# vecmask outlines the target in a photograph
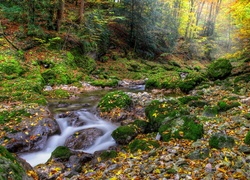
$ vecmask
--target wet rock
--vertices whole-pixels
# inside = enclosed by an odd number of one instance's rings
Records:
[[[103,134],[102,130],[95,128],[90,128],[88,129],[84,129],[76,132],[72,135],[67,138],[65,142],[65,146],[66,146],[73,149],[85,149],[89,147],[94,144],[95,140]]]
[[[24,129],[20,132],[14,133],[9,133],[8,132],[7,137],[12,140],[9,140],[5,147],[11,152],[24,152],[37,151],[42,149],[45,147],[48,137],[55,134],[60,132],[60,130],[59,126],[55,120],[48,118],[42,119],[44,120],[39,121],[38,125],[34,126],[30,125]]]

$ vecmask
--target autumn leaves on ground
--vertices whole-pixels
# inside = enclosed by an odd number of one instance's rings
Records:
[[[250,71],[249,48],[249,2],[242,0],[232,1],[209,0],[195,1],[191,0],[151,1],[69,1],[35,1],[4,1],[0,6],[0,143],[0,180],[14,179],[120,179],[250,179]],[[47,106],[51,100],[62,101],[74,101],[81,95],[97,89],[113,89],[99,101],[95,114],[108,121],[119,124],[119,127],[111,134],[118,146],[91,155],[61,146],[56,149],[46,163],[33,167],[18,157],[18,153],[39,150],[50,136],[59,133],[55,127],[58,126]],[[126,88],[136,85],[145,85],[146,90],[142,92],[117,91],[119,87]],[[77,139],[79,131],[72,135]],[[67,112],[65,117],[72,113]]]

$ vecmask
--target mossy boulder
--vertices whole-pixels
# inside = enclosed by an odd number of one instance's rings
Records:
[[[224,134],[219,133],[215,133],[217,134],[212,135],[209,140],[209,146],[213,148],[219,149],[226,148],[231,148],[235,145],[235,141],[233,137],[228,136]]]
[[[219,59],[217,60],[212,62],[209,66],[207,70],[208,77],[212,80],[223,79],[224,79],[230,75],[232,70],[232,66],[230,62],[228,61],[230,60],[224,59]]]
[[[53,158],[51,159],[56,159],[65,160],[69,159],[69,158],[72,154],[69,148],[64,146],[58,146],[52,153],[50,159]]]
[[[204,80],[203,76],[199,73],[190,73],[184,80],[179,83],[179,87],[181,91],[185,93],[189,93],[192,90]]]
[[[25,171],[22,166],[18,163],[16,157],[15,157],[2,146],[0,144],[0,179],[3,180],[11,179],[16,180],[31,179],[26,175]]]
[[[202,114],[202,116],[209,117],[216,117],[218,113],[218,108],[219,110],[218,106],[204,106],[204,110]]]
[[[161,125],[159,129],[159,132],[162,137],[163,141],[168,141],[172,138],[185,139],[196,140],[202,138],[204,132],[203,127],[203,125],[199,122],[195,116],[182,116],[182,117],[165,122],[165,124]]]
[[[224,101],[220,101],[216,104],[218,105],[218,110],[221,111],[226,111],[232,108],[240,106],[240,103],[238,102],[230,102],[228,103]]]
[[[244,140],[244,143],[250,145],[250,132],[249,130]]]
[[[45,91],[44,90],[43,95],[50,98],[57,98],[59,99],[64,98],[66,99],[70,97],[70,93],[68,91],[61,89],[57,89],[49,91]]]
[[[9,59],[11,60],[0,61],[0,71],[5,74],[5,77],[10,77],[10,76],[14,78],[15,78],[25,73],[25,70],[24,69],[18,61],[14,59]],[[11,76],[12,75],[14,76]]]
[[[111,134],[115,141],[119,144],[127,144],[131,141],[138,135],[138,130],[137,132],[136,126],[130,124],[130,125],[121,126],[117,128],[117,129],[112,132],[112,134]]]
[[[136,139],[130,143],[129,146],[130,152],[133,152],[131,153],[138,151],[138,150],[147,151],[151,150],[152,148],[156,148],[160,147],[160,144],[156,141],[150,140],[146,140]]]
[[[98,108],[99,108],[101,112],[110,112],[111,110],[117,108],[124,109],[129,108],[132,102],[131,98],[125,93],[122,91],[114,91],[116,92],[111,92],[106,94],[100,101],[98,104]]]
[[[104,160],[111,159],[117,157],[117,153],[118,154],[115,150],[105,150],[107,151],[103,151],[100,155],[101,159]]]
[[[147,122],[143,120],[135,120],[132,124],[136,127],[138,132],[143,133],[145,132],[148,125],[148,122]]]
[[[165,120],[169,119],[173,119],[182,115],[187,114],[185,115],[189,114],[188,110],[186,108],[184,109],[177,100],[171,99],[172,100],[161,101],[157,100],[153,100],[145,109],[145,113],[147,117],[149,120],[148,125],[146,129],[147,132],[157,132],[159,127],[160,127]]]

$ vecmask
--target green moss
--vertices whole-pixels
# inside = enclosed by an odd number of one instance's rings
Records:
[[[156,141],[145,140],[135,139],[134,141],[129,144],[130,153],[131,151],[132,153],[138,151],[139,149],[143,151],[148,151],[152,149],[153,148],[157,148],[161,145]]]
[[[180,98],[177,99],[183,104],[186,104],[190,102],[190,101],[197,100],[201,97],[198,96],[184,96]]]
[[[25,179],[25,172],[24,170],[17,161],[15,157],[2,146],[0,144],[0,178],[1,180],[10,179],[20,180]]]
[[[71,155],[71,152],[69,148],[64,146],[60,146],[58,147],[52,152],[51,157],[52,158],[64,159],[68,159]]]
[[[61,89],[57,89],[55,90],[49,91],[45,91],[44,90],[43,95],[50,98],[54,98],[58,99],[62,98],[66,98],[66,99],[70,97],[70,93],[68,91]]]
[[[218,106],[204,106],[204,110],[202,115],[208,117],[216,117],[216,116],[218,113],[218,108],[219,110]]]
[[[109,150],[102,152],[100,156],[102,160],[105,160],[117,157],[117,152],[114,150]]]
[[[223,79],[224,79],[230,75],[231,74],[232,66],[230,62],[226,59],[219,59],[217,60],[212,62],[209,66],[207,70],[208,77],[212,80]]]
[[[55,84],[56,75],[55,71],[54,71],[50,69],[49,69],[45,71],[41,74],[43,78],[44,79],[46,84],[53,85]]]
[[[103,112],[108,112],[115,108],[128,108],[132,102],[131,98],[125,93],[122,91],[114,91],[116,92],[111,92],[106,94],[100,101],[98,105],[99,109]]]
[[[224,148],[232,148],[235,144],[235,142],[233,138],[229,136],[227,136],[223,134],[215,134],[211,136],[209,140],[209,145],[210,147],[219,149]]]
[[[240,103],[239,102],[235,102],[227,103],[224,101],[219,101],[217,104],[219,108],[218,107],[219,111],[226,111],[232,108],[240,106]]]
[[[188,74],[188,75],[184,80],[179,83],[179,88],[180,88],[182,92],[187,93],[189,93],[189,91],[193,90],[196,86],[200,84],[204,79],[201,74],[196,72],[197,73],[192,73]]]
[[[138,134],[136,127],[133,125],[128,125],[124,126],[121,126],[117,128],[117,129],[112,132],[112,134],[111,134],[115,141],[119,144],[127,144],[137,136]]]
[[[144,133],[148,125],[148,122],[147,122],[143,120],[136,120],[132,123],[137,129],[137,131]]]
[[[161,87],[160,83],[158,79],[151,78],[147,80],[145,86],[145,88],[149,89],[156,88],[161,88]]]
[[[180,116],[189,113],[187,109],[185,109],[181,106],[180,105],[178,101],[174,100],[163,101],[163,102],[157,100],[153,100],[145,109],[145,113],[147,117],[149,120],[146,132],[154,132],[158,131],[158,129],[162,124],[162,122],[166,119],[172,119]]]
[[[234,81],[234,83],[237,83],[241,81],[246,82],[244,83],[250,82],[250,73],[246,74],[240,76],[237,76]]]
[[[21,109],[19,110],[5,111],[1,111],[0,114],[0,124],[4,124],[8,122],[13,119],[15,119],[15,121],[19,123],[19,121],[20,123],[23,117],[28,117],[30,116],[30,112],[29,114],[25,109]]]
[[[106,79],[108,80],[105,79],[103,80],[96,80],[89,83],[94,86],[109,87],[114,87],[118,86],[118,80],[116,79]]]
[[[177,138],[181,139],[182,138],[186,139],[195,140],[200,139],[203,135],[204,132],[202,124],[198,123],[196,117],[192,116],[184,116],[180,119],[174,119],[161,126],[160,125],[159,132],[162,137],[163,141],[168,141],[172,138]]]
[[[5,60],[5,61],[0,63],[0,72],[1,70],[4,74],[9,75],[13,75],[11,79],[15,78],[25,73],[25,70],[24,69],[17,60],[12,59],[10,60]]]
[[[244,140],[244,143],[250,145],[250,132],[249,130]]]
[[[248,114],[244,114],[244,117],[249,120],[250,120],[250,113],[246,113]]]

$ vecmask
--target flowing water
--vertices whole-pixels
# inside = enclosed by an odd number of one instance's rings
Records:
[[[95,151],[104,150],[116,144],[114,140],[111,136],[111,134],[118,126],[103,120],[98,117],[93,113],[99,100],[103,95],[107,93],[107,91],[95,91],[93,92],[89,92],[83,95],[78,99],[74,101],[64,101],[54,100],[49,103],[49,107],[50,111],[54,114],[56,120],[61,130],[61,134],[54,135],[49,138],[45,148],[43,150],[36,152],[30,152],[19,155],[28,162],[31,166],[35,166],[39,164],[45,163],[50,157],[52,152],[59,146],[63,146],[65,142],[66,138],[73,134],[77,131],[84,129],[93,128],[97,128],[103,130],[103,135],[96,139],[93,145],[86,149],[82,150],[83,152],[90,153],[94,153]],[[70,111],[76,111],[76,109],[79,116],[79,119],[84,122],[84,125],[79,127],[69,126],[67,122],[68,118],[59,118],[59,114],[63,112]],[[58,102],[65,105],[58,107]]]

